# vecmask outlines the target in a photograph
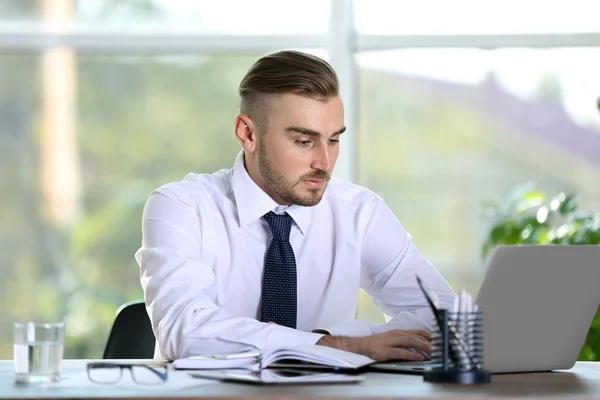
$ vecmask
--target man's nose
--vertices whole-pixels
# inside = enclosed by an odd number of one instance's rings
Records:
[[[331,150],[330,146],[320,146],[316,151],[315,157],[311,166],[312,168],[322,170],[330,174],[332,173]]]

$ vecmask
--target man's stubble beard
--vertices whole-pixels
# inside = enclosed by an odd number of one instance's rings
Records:
[[[290,183],[283,174],[273,163],[267,154],[263,140],[259,140],[259,150],[258,165],[261,176],[267,188],[275,192],[282,199],[287,203],[294,204],[307,207],[317,205],[321,200],[325,189],[330,178],[329,174],[321,170],[317,170],[313,173],[303,176],[295,183]],[[303,196],[297,193],[294,189],[298,184],[307,179],[321,179],[325,180],[323,188],[307,189],[313,196]]]

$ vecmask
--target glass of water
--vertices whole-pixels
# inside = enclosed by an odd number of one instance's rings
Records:
[[[55,382],[59,380],[63,353],[64,323],[38,323],[30,322],[28,323],[14,323],[14,355],[13,360],[16,377],[16,381],[20,383],[40,383]]]

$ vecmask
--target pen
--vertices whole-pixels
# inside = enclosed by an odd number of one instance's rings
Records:
[[[439,300],[437,296],[434,292],[428,290],[423,283],[419,276],[417,274],[416,279],[420,288],[424,295],[433,313],[437,323],[441,330],[444,323],[440,315],[439,310]]]

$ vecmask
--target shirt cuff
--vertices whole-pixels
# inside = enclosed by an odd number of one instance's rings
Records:
[[[268,335],[266,347],[276,347],[281,348],[285,347],[288,348],[311,344],[315,344],[325,335],[309,332],[302,331],[285,327],[275,327],[278,329],[273,329]]]

